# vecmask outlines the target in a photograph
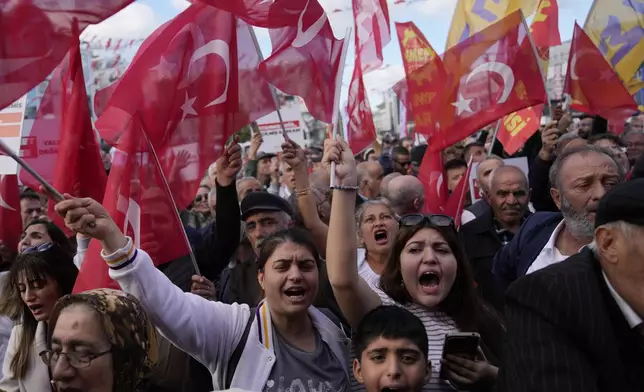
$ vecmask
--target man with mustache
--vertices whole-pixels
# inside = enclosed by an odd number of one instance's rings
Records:
[[[462,226],[460,233],[462,237],[468,259],[472,266],[481,296],[498,310],[501,311],[503,307],[503,292],[498,289],[493,277],[492,270],[494,255],[504,246],[509,243],[520,229],[523,222],[530,214],[528,207],[531,194],[526,176],[521,169],[514,166],[502,166],[493,170],[489,177],[487,193],[490,206],[480,217]]]
[[[550,170],[551,196],[561,213],[543,212],[535,213],[527,219],[509,244],[504,247],[496,254],[493,264],[493,273],[499,289],[505,292],[509,284],[520,277],[564,260],[573,255],[592,241],[595,221],[595,214],[599,201],[607,191],[625,179],[623,166],[616,161],[611,152],[599,147],[586,145],[567,149],[558,156]]]

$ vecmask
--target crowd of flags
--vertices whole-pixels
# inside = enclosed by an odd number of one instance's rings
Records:
[[[190,245],[175,236],[182,228],[177,211],[189,206],[205,171],[218,157],[236,131],[276,109],[275,89],[302,98],[313,117],[329,124],[337,120],[340,85],[345,55],[352,37],[356,55],[346,109],[346,137],[356,154],[374,143],[376,134],[363,76],[383,66],[383,49],[392,39],[387,0],[352,0],[353,36],[335,38],[326,14],[317,0],[199,0],[145,39],[126,72],[115,84],[96,92],[94,107],[98,120],[92,125],[80,58],[80,34],[89,24],[98,23],[130,4],[132,0],[89,0],[56,6],[37,0],[0,10],[3,23],[0,29],[4,50],[0,55],[0,107],[8,106],[54,72],[43,99],[30,138],[47,137],[57,139],[58,155],[26,157],[26,161],[61,192],[100,199],[120,227],[160,265],[190,253]],[[458,0],[444,53],[440,56],[412,21],[394,24],[402,54],[406,77],[393,87],[404,108],[406,119],[415,121],[415,132],[430,141],[418,175],[425,185],[426,210],[459,217],[469,180],[465,175],[457,189],[449,196],[443,176],[442,150],[491,124],[496,124],[497,136],[508,153],[515,153],[538,129],[545,106],[551,103],[544,85],[551,47],[561,44],[557,0]],[[584,29],[575,25],[565,90],[572,98],[573,108],[602,116],[619,125],[638,109],[632,96],[643,84],[635,76],[644,58],[644,8],[634,0],[595,0]],[[17,214],[17,179],[5,175],[0,184],[0,239],[13,247],[17,225],[6,226]],[[98,243],[92,242],[83,262],[76,289],[112,286]],[[252,26],[267,28],[271,37],[272,55],[263,59]],[[115,149],[109,179],[105,174],[96,133]],[[20,181],[37,190],[36,180],[21,172]],[[529,28],[524,17],[534,15]]]

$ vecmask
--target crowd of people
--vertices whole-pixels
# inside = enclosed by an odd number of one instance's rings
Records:
[[[443,151],[444,179],[452,193],[473,162],[483,199],[467,203],[459,217],[425,213],[426,195],[418,173],[428,146],[409,138],[389,139],[362,152],[352,151],[342,138],[326,139],[323,146],[304,148],[286,138],[279,154],[262,152],[262,135],[256,132],[246,153],[235,138],[206,174],[190,208],[179,213],[201,274],[197,275],[189,259],[181,259],[156,267],[151,255],[124,234],[97,200],[70,197],[54,207],[74,236],[70,237],[47,216],[46,196],[26,188],[21,195],[22,235],[18,249],[1,248],[0,345],[3,357],[1,392],[137,392],[237,390],[270,392],[339,391],[468,391],[619,392],[641,391],[644,380],[644,113],[631,118],[622,136],[611,134],[589,115],[576,120],[568,112],[540,129],[515,156],[526,156],[530,173],[509,164],[500,144],[487,131]],[[100,289],[71,294],[90,241],[99,241],[110,276],[123,290]]]

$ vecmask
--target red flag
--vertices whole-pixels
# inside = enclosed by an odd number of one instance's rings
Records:
[[[171,196],[164,182],[163,173],[156,161],[145,139],[144,130],[140,128],[140,123],[135,118],[129,131],[119,143],[112,164],[103,203],[107,211],[124,234],[131,237],[136,247],[145,250],[157,266],[189,255],[190,248],[184,237],[183,228]],[[74,289],[75,293],[97,288],[119,288],[118,284],[109,278],[109,268],[100,255],[102,245],[97,241],[92,241],[82,263]]]
[[[175,18],[160,28],[147,39],[115,90],[108,106],[96,123],[102,137],[114,145],[128,128],[134,115],[140,116],[142,125],[157,152],[178,207],[185,208],[191,201],[207,168],[217,159],[229,137],[245,125],[275,110],[275,104],[268,85],[256,70],[260,60],[249,26],[229,13],[200,3],[195,3]],[[189,159],[177,159],[187,155]]]
[[[94,96],[94,113],[96,117],[100,117],[107,107],[112,96],[117,86],[119,81],[118,80],[108,86],[101,89],[95,91]]]
[[[302,17],[307,20],[310,15],[318,15],[318,5],[317,0],[311,1],[317,5],[308,6],[308,1],[296,0],[237,0],[233,1],[227,0],[198,0],[199,2],[206,3],[216,8],[230,12],[250,25],[267,28],[278,28],[296,26]]]
[[[18,180],[17,175],[2,175],[0,178],[0,241],[14,253],[17,249],[21,237],[23,224],[20,212],[20,192],[18,186]]]
[[[383,47],[387,45],[391,39],[389,14],[386,0],[353,0],[353,13],[356,29],[356,57],[359,58],[363,73],[367,73],[372,70],[377,69],[383,64]]]
[[[425,204],[424,209],[425,213],[435,214],[439,214],[443,213],[444,206],[448,198],[448,193],[447,182],[444,175],[444,165],[441,151],[432,151],[428,148],[424,156],[419,169],[418,176],[419,180],[423,183],[425,199]]]
[[[616,123],[623,122],[630,116],[637,111],[638,106],[611,66],[606,60],[584,31],[576,23],[572,42],[564,91],[572,97],[572,108],[592,114],[598,115]]]
[[[443,57],[444,68],[449,74],[444,83],[444,89],[440,100],[434,100],[437,104],[432,113],[436,115],[435,122],[439,127],[432,138],[431,149],[438,151],[465,138],[486,125],[509,113],[528,107],[546,102],[546,93],[535,50],[532,44],[523,43],[528,39],[526,25],[521,13],[517,11],[448,50]],[[425,72],[422,67],[413,74]],[[419,118],[416,112],[415,120],[418,127]]]
[[[403,78],[394,85],[392,89],[404,107],[405,108],[408,121],[413,121],[413,113],[411,112],[411,108],[409,104],[408,87],[406,78]]]
[[[436,127],[435,112],[440,103],[438,98],[443,90],[445,81],[448,75],[441,60],[422,33],[411,21],[407,23],[396,23],[396,28],[399,40],[403,62],[405,68],[408,92],[407,91],[408,111],[412,111],[415,124],[415,132],[429,135],[435,132]]]
[[[0,0],[0,33],[2,50],[0,54],[0,108],[4,108],[18,99],[44,80],[61,61],[73,43],[74,37],[72,30],[72,23],[77,20],[80,33],[89,25],[98,23],[130,4],[134,0],[103,0],[61,1],[41,0],[20,1]]]
[[[540,0],[536,14],[531,24],[530,29],[543,72],[547,72],[549,61],[549,57],[550,47],[560,45],[561,41],[558,25],[558,7],[557,0]],[[539,129],[540,121],[543,111],[543,105],[524,109],[506,116],[501,123],[497,138],[503,144],[505,151],[512,155],[521,148],[530,137]]]
[[[84,78],[79,40],[76,34],[76,42],[62,62],[56,69],[43,96],[36,118],[29,136],[38,147],[21,146],[23,159],[58,190],[62,193],[68,193],[77,197],[90,197],[101,201],[104,194],[107,177],[101,157],[99,144],[92,124]],[[40,183],[23,169],[20,173],[21,182],[34,189],[38,189]],[[49,211],[55,222],[61,227],[65,227],[62,218],[53,212],[54,201],[50,200]]]
[[[443,208],[443,214],[450,216],[454,219],[456,228],[459,228],[461,223],[461,216],[465,206],[465,203],[469,189],[469,182],[471,170],[471,159],[466,171],[459,183],[454,190],[449,196]]]
[[[372,114],[364,84],[362,72],[359,58],[355,65],[351,83],[349,89],[349,100],[347,106],[348,121],[347,128],[347,139],[352,151],[357,154],[372,144],[376,137],[376,132]]]
[[[326,15],[323,9],[316,0],[307,0],[301,13],[296,26],[279,29],[271,29],[270,34],[273,48],[272,55],[260,64],[260,71],[269,82],[285,93],[302,97],[311,115],[322,122],[332,123],[335,102],[334,99],[336,86],[334,82],[345,64],[341,64],[344,41],[335,39]]]

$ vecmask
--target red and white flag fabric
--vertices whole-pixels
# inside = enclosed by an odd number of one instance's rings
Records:
[[[247,24],[235,18],[232,14],[201,3],[195,3],[156,31],[146,41],[113,93],[108,105],[96,124],[102,137],[115,146],[123,134],[131,129],[135,115],[157,152],[177,205],[181,210],[192,201],[203,175],[223,150],[226,140],[242,127],[275,110],[275,103],[268,84],[257,70],[261,58],[255,47],[251,30]]]
[[[0,175],[0,240],[4,246],[11,250],[12,253],[16,252],[22,232],[22,219],[20,211],[20,193],[18,185],[18,179],[17,175]]]
[[[349,43],[335,38],[326,14],[317,0],[299,1],[301,7],[297,24],[292,26],[269,31],[272,44],[272,55],[261,63],[260,70],[265,79],[286,94],[300,96],[304,101],[308,110],[314,118],[326,123],[331,123],[334,117],[336,88],[335,80],[344,67],[342,54],[344,46]]]
[[[356,59],[358,57],[364,74],[381,67],[383,63],[383,49],[391,40],[390,24],[388,8],[386,0],[353,0],[352,7],[355,25],[356,47]]]
[[[591,114],[595,114],[617,124],[622,123],[636,112],[638,108],[637,104],[614,70],[588,36],[576,23],[571,47],[564,91],[572,97],[571,108]]]
[[[95,0],[73,1],[32,0],[28,1],[0,0],[0,48],[0,87],[0,108],[4,108],[17,100],[45,79],[60,63],[74,41],[73,24],[75,20],[81,33],[88,25],[99,23],[134,1],[132,0]]]
[[[538,5],[537,12],[531,24],[530,29],[535,47],[538,55],[542,71],[547,73],[550,54],[550,48],[561,44],[561,40],[558,26],[559,18],[559,10],[557,0],[540,0]],[[524,146],[525,142],[536,133],[540,126],[540,120],[543,113],[544,105],[539,105],[535,107],[529,107],[508,115],[504,117],[501,123],[497,137],[504,147],[504,149],[508,154],[512,155]]]
[[[317,15],[317,6],[308,7],[306,0],[237,0],[233,1],[227,0],[198,0],[193,2],[199,2],[208,4],[219,9],[227,11],[233,14],[247,23],[254,26],[266,28],[279,28],[299,25],[301,18],[307,19],[312,14]],[[317,4],[317,0],[312,1]]]
[[[184,257],[189,257],[190,247],[182,233],[184,230],[171,195],[165,184],[163,171],[157,163],[138,119],[134,119],[130,131],[124,135],[116,149],[103,201],[103,205],[123,233],[131,237],[136,247],[147,252],[157,266]],[[97,241],[91,241],[82,263],[74,288],[75,293],[97,288],[119,288],[118,284],[110,279],[108,267],[100,255],[102,245]]]
[[[535,48],[529,41],[528,30],[521,12],[517,11],[448,50],[443,57],[443,65],[448,74],[439,100],[432,113],[432,119],[437,125],[436,132],[426,135],[431,137],[430,150],[439,151],[465,138],[487,125],[507,114],[546,102],[546,92]],[[433,66],[429,64],[408,75],[408,80],[422,75],[426,67]],[[415,121],[419,122],[418,113],[415,113]]]
[[[351,82],[349,89],[347,109],[348,124],[347,125],[347,140],[353,152],[357,154],[372,144],[376,139],[376,132],[372,114],[370,107],[368,98],[364,84],[362,72],[359,59],[355,65]]]
[[[90,197],[100,201],[104,194],[107,177],[100,153],[100,147],[96,133],[93,128],[83,72],[79,35],[75,35],[75,42],[62,62],[55,70],[44,94],[35,120],[29,136],[30,142],[21,147],[21,155],[24,160],[61,193],[68,193],[77,197]],[[22,183],[37,190],[41,184],[26,171],[22,170],[19,175]],[[49,201],[49,214],[60,227],[65,227],[63,219],[54,212],[54,200]]]
[[[434,214],[443,214],[444,206],[449,196],[448,192],[447,183],[444,176],[444,164],[441,151],[432,151],[428,148],[424,156],[418,171],[418,178],[422,183],[424,188],[425,204],[424,209],[425,213]]]

